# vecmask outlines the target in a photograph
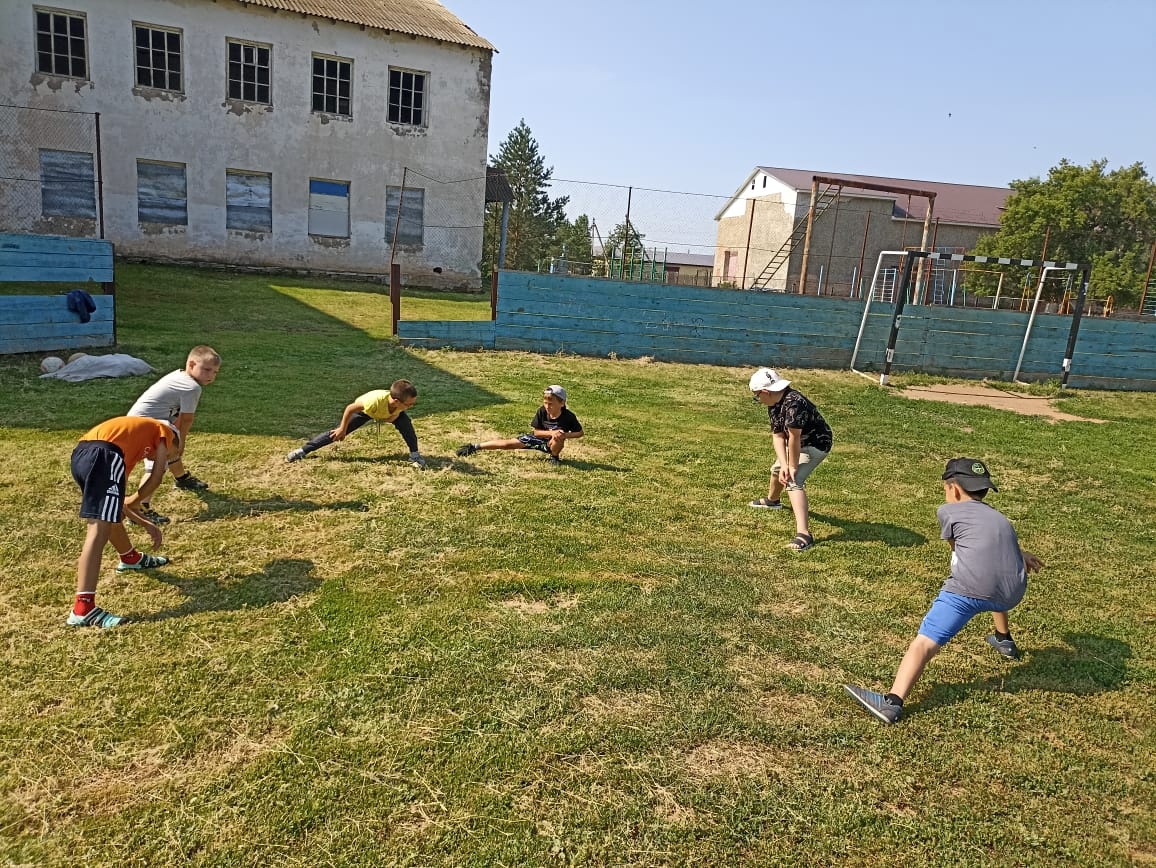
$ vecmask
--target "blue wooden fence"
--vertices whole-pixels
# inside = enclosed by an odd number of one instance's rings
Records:
[[[107,346],[115,343],[115,305],[113,294],[101,295],[100,291],[111,293],[113,285],[113,249],[111,243],[103,240],[47,236],[0,234],[0,283],[57,283],[65,285],[57,295],[0,295],[0,354]],[[96,307],[88,323],[82,323],[79,316],[67,308],[66,295],[72,288],[80,288],[92,294]]]
[[[659,360],[741,366],[768,365],[838,369],[849,367],[863,312],[863,302],[789,294],[745,292],[519,272],[501,272],[499,279],[497,317],[493,322],[398,322],[400,340],[412,346],[523,350],[544,353],[564,351],[587,356],[653,357]],[[894,368],[960,376],[1011,379],[1023,341],[1028,313],[933,306],[908,306],[902,317]],[[1156,390],[1156,323],[1087,318],[1082,323],[1069,381],[1074,386]],[[1071,320],[1069,316],[1037,315],[1022,364],[1021,379],[1059,378]],[[886,338],[893,316],[893,305],[872,304],[855,366],[861,370],[878,370],[882,365]]]

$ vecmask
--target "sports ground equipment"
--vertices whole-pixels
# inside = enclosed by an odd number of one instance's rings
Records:
[[[64,366],[64,362],[61,358],[54,356],[47,356],[42,361],[40,365],[40,369],[42,373],[54,373]]]

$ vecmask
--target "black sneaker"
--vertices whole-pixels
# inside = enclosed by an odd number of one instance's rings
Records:
[[[985,641],[1003,656],[1013,660],[1019,659],[1020,655],[1019,649],[1014,641],[1010,636],[1004,640],[1000,640],[994,633],[987,636]]]
[[[209,488],[209,484],[197,478],[190,473],[187,473],[182,477],[175,479],[175,484],[177,488],[184,490],[205,490]]]
[[[467,457],[472,455],[480,449],[477,444],[467,443],[456,450],[456,455],[459,457]]]
[[[170,518],[161,514],[150,507],[145,507],[138,510],[142,516],[154,524],[159,525],[170,523]]]
[[[844,689],[869,712],[882,722],[889,725],[896,723],[902,712],[902,705],[897,705],[890,701],[882,694],[852,685],[844,685]]]
[[[562,461],[560,457],[551,455],[548,459],[548,463],[555,466],[561,465]]]

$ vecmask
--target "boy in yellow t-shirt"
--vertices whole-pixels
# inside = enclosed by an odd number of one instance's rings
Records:
[[[412,423],[406,412],[417,403],[417,389],[409,380],[399,379],[392,384],[389,390],[372,390],[360,396],[347,406],[338,427],[318,434],[301,447],[291,450],[286,457],[286,462],[294,462],[302,459],[313,452],[336,441],[340,441],[370,421],[388,422],[394,425],[410,450],[410,462],[420,468],[425,468],[425,461],[419,452],[417,436]]]

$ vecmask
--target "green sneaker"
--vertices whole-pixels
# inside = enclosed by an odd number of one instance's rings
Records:
[[[77,627],[96,627],[102,629],[109,629],[120,625],[126,621],[125,617],[116,615],[99,607],[95,607],[85,615],[81,616],[70,612],[66,622],[68,626]]]
[[[116,572],[134,571],[157,568],[167,565],[170,561],[166,557],[160,556],[154,556],[146,553],[142,553],[140,561],[135,564],[129,564],[122,561],[117,565]]]

